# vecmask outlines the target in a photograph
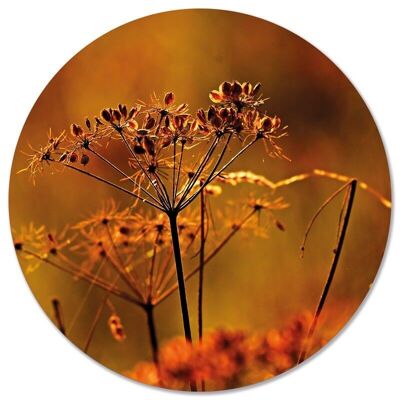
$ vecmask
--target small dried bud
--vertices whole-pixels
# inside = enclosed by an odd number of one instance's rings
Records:
[[[235,97],[239,97],[242,92],[242,87],[238,81],[234,81],[232,89],[232,95]]]
[[[252,89],[252,85],[248,82],[245,82],[242,84],[242,88],[243,92],[245,95],[249,95],[251,93]]]
[[[122,116],[126,119],[127,115],[127,109],[126,105],[119,104],[118,107],[119,110]]]
[[[285,227],[279,220],[275,220],[275,224],[278,229],[282,231],[285,231]]]
[[[155,126],[156,122],[155,118],[151,117],[149,116],[151,115],[149,115],[145,125],[145,129],[146,129],[150,130],[151,129]]]
[[[155,144],[154,140],[149,137],[150,136],[145,136],[144,139],[144,145],[146,150],[149,155],[154,156],[155,154]]]
[[[83,166],[85,166],[89,163],[90,159],[88,155],[87,154],[83,154],[81,158],[81,161],[80,161]]]
[[[232,92],[232,86],[230,82],[225,81],[225,82],[222,83],[219,88],[222,93],[226,96],[230,96]]]
[[[111,120],[111,116],[110,112],[106,109],[104,109],[101,111],[101,115],[104,120],[108,122],[112,121]]]
[[[197,117],[200,121],[201,123],[205,124],[207,123],[207,119],[205,113],[206,112],[202,109],[199,109],[197,112]]]
[[[173,104],[175,100],[175,96],[173,92],[168,92],[167,94],[166,92],[164,99],[164,103],[167,107]]]
[[[80,136],[83,132],[82,128],[78,125],[76,124],[72,124],[71,127],[71,133],[75,136]]]
[[[74,152],[72,153],[71,153],[69,157],[69,161],[72,163],[76,162],[78,158],[78,155]]]
[[[85,120],[85,123],[88,129],[90,130],[91,128],[91,123],[89,119],[87,117]]]
[[[220,103],[223,99],[220,92],[216,90],[214,90],[210,92],[209,95],[210,100],[215,103]]]
[[[256,96],[259,92],[261,88],[261,84],[259,82],[257,83],[256,83],[252,90],[251,94],[254,96]]]
[[[112,112],[112,119],[113,121],[117,121],[119,123],[121,119],[121,114],[118,110],[114,109]]]
[[[132,109],[129,111],[127,119],[129,119],[133,118],[136,114],[138,109],[136,107],[132,107],[134,108],[130,108]]]
[[[136,154],[140,155],[145,153],[146,152],[144,148],[140,145],[135,145],[133,149],[135,153]]]

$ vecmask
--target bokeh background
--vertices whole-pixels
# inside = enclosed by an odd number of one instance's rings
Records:
[[[262,148],[254,149],[234,165],[230,170],[250,170],[276,180],[318,168],[356,177],[367,182],[386,197],[390,199],[390,178],[383,144],[369,110],[352,84],[330,60],[307,42],[283,28],[257,18],[231,12],[212,10],[183,10],[154,15],[129,23],[102,36],[71,59],[50,82],[38,99],[28,117],[16,149],[10,183],[10,215],[12,228],[17,229],[31,222],[53,228],[74,223],[101,205],[111,195],[122,205],[128,205],[128,200],[111,189],[70,172],[41,175],[33,187],[26,174],[16,174],[26,163],[26,157],[20,152],[42,144],[50,127],[56,133],[68,129],[72,121],[82,123],[85,116],[97,115],[102,108],[120,103],[133,104],[154,92],[161,94],[173,89],[179,102],[188,102],[192,111],[209,105],[208,92],[225,80],[262,82],[264,94],[270,98],[267,108],[270,114],[278,114],[289,127],[290,136],[281,142],[292,162],[266,158]],[[315,308],[328,272],[335,240],[340,200],[330,205],[313,229],[304,260],[300,258],[300,246],[306,226],[320,204],[342,184],[319,177],[284,188],[280,192],[291,207],[278,215],[287,228],[285,232],[272,229],[268,239],[254,238],[245,241],[239,236],[207,267],[205,293],[205,330],[222,326],[258,331],[280,326],[291,316],[303,310]],[[341,324],[352,315],[364,298],[379,268],[388,235],[390,212],[368,193],[358,190],[342,258],[326,306],[336,308]],[[107,328],[105,314],[95,335],[89,354],[105,365],[118,371],[129,369],[139,360],[149,359],[150,355],[144,317],[138,309],[116,300],[128,337],[123,344],[113,341]],[[66,274],[44,266],[25,277],[38,301],[48,315],[52,316],[51,299],[56,295],[63,304],[66,323],[74,314],[86,292],[87,283],[74,281]],[[178,301],[176,293],[155,311],[161,342],[182,333]],[[94,290],[70,336],[73,342],[82,347],[95,311],[102,298],[102,292]],[[252,188],[244,185],[239,188],[226,189],[215,207],[233,195],[244,199]],[[187,284],[191,314],[196,315],[196,279]]]

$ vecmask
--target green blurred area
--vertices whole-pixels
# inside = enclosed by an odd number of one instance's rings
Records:
[[[102,185],[67,171],[60,174],[43,174],[33,187],[26,174],[15,175],[27,162],[21,151],[27,151],[29,142],[34,148],[44,141],[50,127],[54,133],[69,129],[71,122],[82,123],[85,116],[97,115],[102,108],[123,103],[130,105],[154,92],[161,95],[170,89],[175,92],[178,102],[189,102],[191,112],[209,105],[208,92],[225,80],[261,82],[265,96],[270,97],[267,106],[268,113],[279,115],[289,127],[289,136],[280,142],[292,162],[266,157],[263,147],[254,148],[231,167],[231,171],[248,170],[264,175],[274,181],[318,168],[360,178],[390,199],[390,180],[384,149],[376,126],[363,100],[349,81],[329,59],[301,38],[275,25],[260,19],[231,12],[211,10],[185,10],[154,15],[125,25],[96,40],[67,63],[46,87],[30,113],[20,138],[14,160],[10,190],[10,211],[12,227],[16,229],[30,222],[52,228],[74,223],[102,205],[103,200],[113,196],[122,205],[129,205],[129,199]],[[237,236],[207,267],[205,293],[205,329],[222,326],[258,330],[279,326],[290,316],[306,308],[315,309],[330,265],[341,203],[340,198],[324,212],[312,231],[304,260],[300,258],[300,245],[309,220],[320,205],[342,183],[316,178],[279,190],[291,207],[277,214],[286,227],[286,233],[272,228],[269,239]],[[328,301],[328,305],[343,302],[353,305],[346,312],[350,315],[365,296],[380,264],[388,235],[390,212],[368,193],[358,190],[343,254]],[[106,365],[117,370],[127,369],[150,354],[144,316],[138,309],[123,302],[115,300],[129,338],[123,344],[113,341],[106,326],[107,315],[103,315],[89,354]],[[51,315],[50,300],[56,295],[63,305],[67,326],[85,294],[87,286],[84,282],[76,282],[61,272],[43,266],[27,278],[33,292],[46,313]],[[161,341],[183,333],[176,293],[156,310],[157,324]],[[95,289],[70,336],[81,347],[103,293]],[[213,205],[220,208],[228,198],[245,199],[254,188],[242,185],[235,188],[224,187],[223,195]],[[188,283],[188,293],[194,328],[196,312],[196,279]],[[114,157],[125,158],[126,154],[115,153]]]

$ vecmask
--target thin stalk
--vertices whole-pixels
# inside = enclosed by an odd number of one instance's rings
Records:
[[[305,359],[309,350],[311,340],[317,326],[320,315],[322,311],[334,277],[340,258],[347,230],[355,195],[357,184],[357,180],[353,179],[347,184],[349,189],[347,200],[344,205],[343,220],[340,229],[337,244],[334,250],[334,255],[327,280],[325,284],[316,310],[309,330],[303,345],[303,347],[298,360],[298,364],[302,363]]]
[[[210,175],[205,184],[204,184],[190,197],[185,201],[184,202],[180,202],[180,211],[184,209],[186,207],[200,194],[201,190],[205,185],[210,183],[218,176],[227,168],[242,154],[249,148],[258,140],[259,140],[259,136],[254,139],[244,147],[234,156],[222,167],[216,172],[215,173],[216,167]],[[224,151],[227,150],[225,146]]]
[[[84,347],[84,351],[87,355],[88,351],[88,350],[93,338],[97,324],[108,300],[109,296],[110,295],[106,294],[102,302],[98,308],[91,326],[87,337],[85,343]]]
[[[157,335],[155,322],[154,315],[154,306],[149,302],[144,308],[146,314],[147,324],[149,336],[153,362],[155,365],[157,370],[159,385],[162,385],[161,381],[161,377],[159,361],[159,348]]]
[[[200,345],[202,343],[203,333],[203,291],[204,279],[205,245],[205,195],[204,190],[201,191],[200,212],[201,217],[200,228],[200,242],[199,265],[199,275],[198,298],[198,333]],[[205,392],[205,383],[204,378],[201,382],[201,390]]]
[[[172,241],[174,252],[176,272],[178,284],[182,316],[184,328],[184,332],[187,342],[192,343],[192,337],[190,325],[190,321],[187,301],[185,283],[181,253],[179,241],[179,236],[177,222],[177,213],[170,213],[169,215],[171,234]],[[197,391],[196,382],[190,382],[191,391]]]
[[[183,157],[184,148],[185,144],[183,141],[181,144],[181,151],[179,156],[178,169],[177,176],[175,184],[175,192],[174,190],[175,195],[173,197],[173,207],[175,207],[175,205],[177,194],[179,190],[179,185],[181,172]]]
[[[128,301],[134,304],[139,306],[143,306],[143,303],[132,296],[128,293],[118,288],[114,288],[109,284],[105,281],[99,278],[87,273],[80,270],[76,270],[71,268],[67,268],[36,253],[29,250],[24,249],[20,251],[43,262],[56,268],[71,275],[79,275],[80,278],[82,278],[88,282],[93,284],[101,289],[111,293],[116,296]]]
[[[163,203],[166,208],[168,208],[168,204],[162,193],[159,191],[157,186],[151,178],[151,177],[141,163],[140,160],[135,153],[126,138],[122,130],[118,131],[124,143],[128,150],[139,166],[142,171],[145,175],[157,194],[159,198],[161,203]]]
[[[157,198],[153,196],[153,195],[134,180],[128,175],[119,168],[113,163],[97,152],[93,149],[92,148],[88,148],[89,151],[95,155],[112,168],[118,172],[132,183],[140,190],[148,196],[157,204],[161,207],[162,207],[162,205]]]
[[[211,145],[204,156],[197,169],[193,176],[190,179],[186,185],[186,188],[184,188],[183,192],[179,201],[177,207],[180,207],[181,203],[185,200],[186,197],[190,192],[194,185],[206,166],[219,142],[219,137],[215,137],[215,138]]]
[[[99,176],[89,172],[73,166],[74,165],[67,164],[63,164],[64,166],[73,170],[81,173],[97,180],[121,191],[142,201],[142,202],[147,203],[160,210],[160,211],[164,211],[164,209],[160,207],[156,204],[120,186],[103,178]]]

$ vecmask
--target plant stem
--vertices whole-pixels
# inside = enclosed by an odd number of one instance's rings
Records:
[[[353,179],[348,184],[348,196],[342,209],[343,215],[343,221],[339,228],[339,232],[338,239],[328,277],[326,282],[310,327],[298,360],[298,364],[302,363],[305,359],[309,350],[310,342],[317,326],[318,321],[326,300],[330,288],[334,277],[341,254],[347,230],[355,195],[357,184],[357,180]]]
[[[152,355],[153,362],[156,368],[158,377],[158,384],[162,387],[161,379],[161,375],[159,361],[159,348],[157,335],[154,316],[154,307],[151,303],[147,303],[144,308],[146,314],[148,330]]]
[[[177,223],[177,212],[171,212],[168,214],[170,223],[171,235],[174,253],[176,270],[179,292],[181,309],[184,328],[184,332],[186,340],[190,343],[192,343],[192,336],[191,332],[189,314],[187,302],[185,283],[181,253],[179,241],[179,235]],[[197,391],[196,382],[190,382],[190,386],[192,391]]]
[[[205,193],[202,189],[200,199],[200,215],[201,217],[200,234],[199,272],[198,300],[198,329],[199,341],[201,345],[203,334],[203,292],[204,278],[205,244]],[[205,381],[201,379],[201,390],[205,392]]]

